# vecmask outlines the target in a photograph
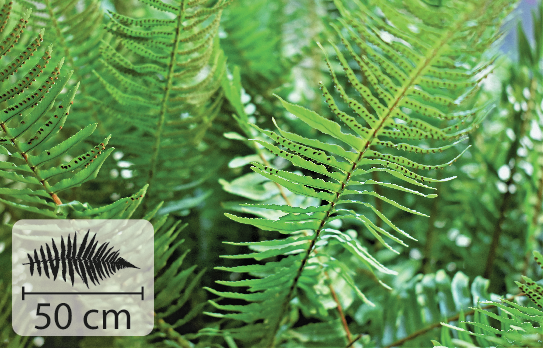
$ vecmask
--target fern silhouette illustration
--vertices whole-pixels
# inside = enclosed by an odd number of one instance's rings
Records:
[[[90,230],[88,230],[79,246],[77,244],[77,234],[74,232],[73,243],[69,234],[66,243],[61,235],[60,252],[54,239],[51,240],[51,246],[45,242],[45,252],[43,244],[38,250],[34,249],[33,256],[27,253],[29,262],[22,265],[30,265],[30,275],[33,276],[36,268],[39,277],[44,273],[46,277],[50,279],[52,275],[54,281],[61,276],[64,281],[70,280],[73,288],[76,273],[89,289],[89,280],[94,285],[100,284],[100,280],[104,280],[110,277],[118,271],[127,268],[140,269],[120,256],[120,249],[116,251],[112,251],[114,247],[109,247],[109,242],[102,244],[97,248],[98,244],[95,233],[88,242]]]

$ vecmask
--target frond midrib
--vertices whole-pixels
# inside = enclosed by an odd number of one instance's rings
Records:
[[[18,142],[11,143],[24,160],[26,164],[32,171],[32,175],[41,183],[45,190],[50,196],[53,201],[58,205],[62,205],[62,202],[58,196],[51,189],[50,185],[46,180],[41,177],[35,166],[33,166],[28,157],[20,148]],[[4,123],[1,123],[0,125],[2,129],[6,135],[10,136],[9,132]]]
[[[441,38],[436,46],[426,58],[420,63],[418,68],[413,69],[409,80],[402,89],[400,89],[394,97],[392,105],[373,132],[370,138],[366,140],[365,144],[362,150],[358,150],[359,155],[344,179],[341,183],[341,188],[336,194],[334,201],[329,203],[329,208],[320,222],[319,226],[315,232],[315,237],[312,239],[291,286],[280,311],[280,314],[270,335],[270,343],[268,347],[275,347],[275,337],[280,325],[281,320],[287,310],[298,281],[320,235],[334,208],[351,178],[353,173],[369,148],[374,140],[378,135],[388,119],[412,86],[414,85],[417,78],[423,75],[425,70],[439,54],[446,44],[466,20],[469,19],[469,14],[467,14],[456,21],[454,25]]]
[[[147,181],[150,190],[153,185],[153,181],[155,177],[159,157],[161,138],[165,122],[167,110],[167,106],[170,95],[175,66],[176,66],[176,59],[182,27],[186,12],[185,9],[185,1],[183,0],[180,7],[178,17],[177,15],[176,31],[174,37],[174,42],[168,68],[168,72],[166,80],[166,84],[161,104],[156,132],[155,143],[153,147],[153,152],[151,158],[151,163]]]

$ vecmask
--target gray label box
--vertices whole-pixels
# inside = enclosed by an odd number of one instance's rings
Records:
[[[20,220],[14,224],[12,250],[12,323],[15,333],[24,336],[143,336],[152,332],[154,321],[154,229],[147,220]]]

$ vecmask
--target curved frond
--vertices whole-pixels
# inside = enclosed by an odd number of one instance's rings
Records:
[[[57,57],[64,57],[64,63],[69,69],[73,69],[72,83],[78,80],[81,84],[79,91],[82,98],[74,107],[76,116],[71,123],[77,126],[84,126],[90,122],[99,123],[98,111],[96,105],[87,98],[91,96],[98,99],[103,92],[102,88],[92,70],[100,70],[99,47],[107,32],[103,29],[104,21],[104,14],[99,1],[95,0],[86,1],[83,6],[78,1],[44,0],[33,1],[21,0],[20,5],[32,10],[29,20],[29,25],[33,28],[47,28],[48,35],[44,39],[44,45],[52,44],[59,53]]]
[[[147,184],[154,200],[172,200],[179,197],[179,191],[192,175],[208,176],[209,168],[203,165],[199,155],[206,147],[200,143],[213,120],[218,114],[222,100],[219,90],[221,78],[225,70],[225,57],[218,45],[217,32],[222,9],[229,3],[222,0],[209,7],[206,2],[191,2],[184,0],[171,3],[160,1],[142,1],[162,13],[160,18],[133,19],[110,11],[110,20],[106,28],[116,39],[102,45],[102,58],[107,69],[97,75],[113,102],[96,101],[104,106],[105,115],[115,117],[117,124],[116,138],[124,155],[123,161],[129,163],[132,178],[128,180],[139,186]]]
[[[93,145],[86,145],[86,151],[74,157],[72,149],[91,135],[97,126],[91,123],[67,139],[59,142],[55,136],[63,127],[69,114],[79,84],[68,89],[67,84],[73,72],[61,73],[63,59],[52,69],[45,69],[51,58],[52,47],[50,45],[37,61],[31,60],[33,66],[26,69],[27,73],[19,79],[15,86],[3,95],[8,106],[2,110],[0,118],[0,153],[5,161],[0,162],[0,175],[2,182],[0,201],[15,208],[52,217],[64,214],[55,206],[63,204],[57,193],[77,186],[96,177],[98,171],[113,149],[106,149],[109,137]],[[32,52],[37,51],[43,37],[43,29],[16,60],[8,64],[1,79],[5,80],[19,68],[28,61]],[[28,22],[31,11],[27,11],[10,33],[6,26],[2,27],[2,40],[4,40],[5,53],[13,46]],[[10,9],[9,5],[3,5],[4,13],[9,14]]]
[[[327,252],[329,245],[339,245],[355,259],[360,267],[386,274],[396,274],[369,253],[364,241],[337,229],[338,221],[354,221],[390,250],[397,253],[387,240],[406,245],[403,239],[411,237],[378,211],[368,198],[375,198],[411,214],[426,215],[401,204],[374,190],[375,184],[389,190],[398,190],[433,199],[431,183],[450,179],[436,180],[417,172],[421,170],[437,170],[449,165],[459,156],[452,154],[448,163],[430,164],[403,156],[410,153],[431,153],[448,149],[451,143],[473,130],[489,111],[491,105],[477,105],[473,98],[480,82],[491,71],[491,61],[485,56],[487,47],[499,37],[499,25],[512,5],[504,1],[461,1],[434,8],[409,2],[391,1],[381,2],[370,7],[357,2],[357,10],[347,9],[339,0],[336,5],[342,15],[339,23],[332,25],[343,45],[343,49],[331,43],[331,50],[337,58],[350,85],[344,85],[330,59],[326,59],[339,99],[321,83],[321,89],[325,100],[331,110],[331,118],[280,99],[285,110],[320,133],[319,140],[305,137],[279,128],[277,132],[257,129],[272,142],[255,139],[256,145],[300,168],[299,173],[253,162],[252,170],[290,192],[321,202],[307,208],[273,204],[249,205],[249,209],[256,208],[279,212],[276,218],[252,218],[227,214],[233,220],[259,228],[284,234],[286,238],[269,241],[244,243],[255,252],[244,255],[231,255],[227,258],[265,260],[271,258],[280,261],[221,269],[237,272],[246,272],[259,278],[218,283],[228,286],[249,288],[246,293],[219,293],[223,297],[244,299],[250,304],[224,305],[212,302],[219,312],[210,314],[217,317],[237,319],[249,324],[263,326],[259,346],[273,347],[282,341],[285,329],[295,324],[286,317],[292,307],[302,307],[300,299],[316,297],[314,280],[326,270],[345,269],[348,278],[348,268],[334,261],[334,255]],[[371,218],[375,212],[393,233],[375,224]],[[426,139],[442,141],[441,147],[428,148]],[[370,174],[381,170],[383,181],[374,180]],[[353,290],[365,301],[364,295],[353,285]],[[318,309],[312,316],[323,318]]]
[[[472,320],[467,320],[462,316],[457,325],[451,325],[447,323],[443,323],[441,343],[434,341],[434,346],[438,345],[444,347],[466,346],[476,344],[483,347],[490,346],[541,346],[541,328],[543,324],[543,303],[542,299],[543,288],[538,284],[528,277],[523,276],[524,283],[516,282],[522,293],[516,296],[526,295],[539,308],[535,308],[528,303],[523,303],[521,298],[517,300],[512,298],[508,299],[503,298],[498,301],[482,303],[498,309],[497,313],[489,308],[474,308],[475,312]],[[533,254],[537,264],[542,265],[543,256],[535,250]],[[491,321],[499,323],[499,327],[491,323]],[[459,337],[455,338],[451,337],[451,333]]]

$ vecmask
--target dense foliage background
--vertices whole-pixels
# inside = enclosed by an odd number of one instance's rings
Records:
[[[542,274],[531,252],[543,249],[543,132],[542,104],[543,4],[525,1],[515,13],[515,1],[451,0],[328,1],[202,0],[19,0],[3,3],[0,70],[2,115],[0,137],[0,344],[7,347],[243,347],[542,346],[543,291],[536,282]],[[22,218],[145,218],[155,226],[155,330],[147,337],[18,337],[11,328],[11,288],[11,226]]]

